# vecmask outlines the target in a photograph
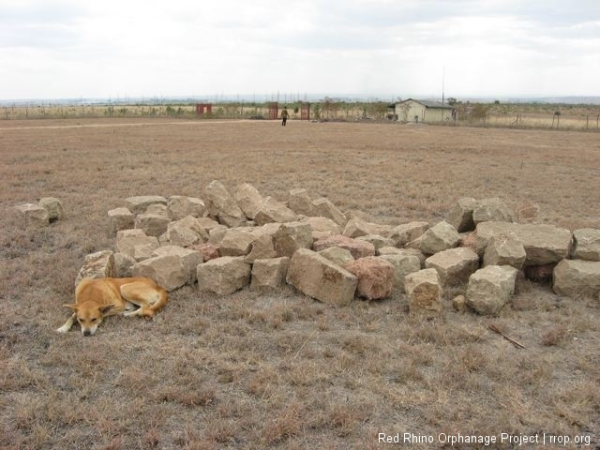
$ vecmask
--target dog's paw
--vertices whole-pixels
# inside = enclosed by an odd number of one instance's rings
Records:
[[[63,334],[68,332],[69,330],[69,329],[63,326],[64,327],[61,327],[57,329],[56,328],[56,332],[61,333]]]

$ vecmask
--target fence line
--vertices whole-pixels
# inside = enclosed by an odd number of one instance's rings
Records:
[[[0,120],[39,119],[59,119],[165,117],[188,119],[204,118],[235,119],[260,119],[269,117],[268,103],[215,103],[210,114],[196,116],[195,104],[141,104],[131,105],[119,104],[51,105],[6,105],[0,107]],[[457,121],[450,123],[456,125],[517,128],[573,130],[582,131],[600,131],[600,113],[596,107],[591,106],[578,108],[586,113],[571,114],[557,111],[553,113],[531,113],[515,111],[508,113],[488,112],[482,117],[474,117],[466,111],[460,111]],[[350,121],[362,119],[387,120],[394,117],[386,102],[335,102],[327,100],[310,104],[311,119]],[[286,104],[292,119],[301,119],[301,103],[291,102]]]

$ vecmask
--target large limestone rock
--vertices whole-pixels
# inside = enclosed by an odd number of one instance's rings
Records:
[[[389,238],[384,237],[380,235],[374,235],[368,234],[370,235],[365,235],[355,238],[360,241],[370,242],[375,248],[376,254],[380,248],[387,247],[394,247],[394,242]]]
[[[152,257],[139,262],[133,267],[133,275],[147,277],[152,279],[166,290],[171,291],[184,285],[191,279],[183,266],[181,256],[170,253],[169,255],[157,256]]]
[[[135,214],[144,213],[150,205],[154,204],[158,204],[167,205],[167,201],[164,197],[160,196],[133,196],[125,199],[125,207]]]
[[[318,252],[318,253],[340,267],[343,267],[350,262],[354,260],[353,256],[348,250],[338,247],[330,247]]]
[[[170,222],[169,218],[163,215],[159,214],[144,213],[136,216],[135,221],[135,228],[140,229],[144,231],[146,235],[151,236],[159,237],[167,231],[168,226]]]
[[[297,214],[282,203],[271,197],[266,197],[260,208],[256,214],[254,219],[257,225],[263,225],[269,223],[283,223],[296,221],[298,218]]]
[[[368,242],[356,240],[342,235],[333,236],[316,241],[313,245],[314,250],[318,252],[330,247],[338,247],[343,248],[349,251],[355,259],[357,259],[369,256],[375,256],[375,249],[374,245]]]
[[[286,279],[288,283],[303,293],[325,303],[340,306],[346,306],[354,297],[358,281],[354,275],[315,252],[307,249],[300,249],[292,256]]]
[[[65,214],[63,206],[60,200],[56,198],[52,197],[45,197],[40,199],[39,204],[48,211],[48,217],[50,223],[63,219]]]
[[[542,265],[551,263],[555,263],[567,257],[570,251],[572,240],[572,236],[569,230],[550,225],[542,224],[516,224],[504,222],[491,222],[478,223],[476,232],[477,236],[477,250],[478,254],[483,255],[490,238],[495,235],[512,231],[522,243],[527,255],[525,265]]]
[[[477,200],[469,197],[465,197],[458,200],[454,207],[451,209],[446,218],[446,222],[452,225],[460,233],[475,230],[475,223],[473,219],[473,213],[478,204]]]
[[[115,261],[113,251],[108,250],[101,251],[86,255],[84,259],[84,264],[79,271],[75,281],[75,286],[77,286],[82,279],[87,278],[93,278],[91,279],[113,277],[115,276]]]
[[[209,238],[207,242],[214,245],[220,245],[221,242],[227,233],[229,229],[229,228],[223,225],[219,225],[218,227],[215,227],[210,230],[209,234]]]
[[[115,236],[117,232],[122,230],[133,229],[135,225],[134,216],[132,212],[128,209],[124,207],[120,207],[108,211],[109,223],[109,230],[111,236]]]
[[[516,225],[511,223],[505,222],[488,221],[478,224],[477,223],[475,236],[476,242],[475,247],[478,254],[483,257],[488,244],[491,238],[496,235],[513,233],[518,237],[517,233],[513,232],[516,230]]]
[[[205,193],[207,200],[206,204],[211,218],[218,220],[218,222],[229,227],[239,227],[245,219],[245,215],[239,207],[232,196],[220,181],[214,180],[205,187]]]
[[[197,218],[203,217],[207,212],[207,208],[204,202],[199,198],[175,195],[168,198],[167,211],[170,219],[176,221],[184,218],[190,216]]]
[[[272,238],[282,225],[283,224],[272,222],[274,223],[268,223],[261,226],[256,226],[252,228],[253,235],[258,238],[262,236],[268,236]]]
[[[197,270],[196,272],[197,266],[203,262],[202,254],[198,251],[173,245],[158,247],[152,254],[153,257],[160,256],[169,256],[174,255],[179,257],[182,268],[187,277],[186,284],[193,284],[196,282]]]
[[[554,270],[553,281],[553,289],[557,294],[571,297],[586,296],[598,296],[600,292],[600,262],[596,261],[576,260],[569,260],[565,259],[558,263]]]
[[[513,222],[514,213],[498,198],[487,198],[479,201],[473,211],[473,220],[475,224],[488,221]]]
[[[208,234],[204,228],[199,224],[198,219],[190,215],[178,220],[168,223],[166,232],[158,239],[162,243],[168,243],[172,245],[177,245],[183,247],[194,245],[208,240]]]
[[[351,261],[343,267],[358,278],[358,282],[356,294],[369,300],[383,299],[389,296],[392,292],[394,279],[394,266],[389,262],[378,257],[373,256]]]
[[[238,186],[235,192],[234,197],[235,200],[248,219],[254,220],[257,214],[260,210],[265,200],[258,190],[252,185],[248,183],[245,183]]]
[[[306,216],[312,216],[315,214],[314,207],[312,200],[305,189],[294,189],[289,192],[288,201],[288,207],[298,214]]]
[[[393,281],[394,289],[399,289],[400,291],[404,291],[404,285],[406,276],[421,270],[421,262],[417,256],[405,254],[387,254],[385,255],[381,255],[380,258],[392,264],[394,268],[394,277]]]
[[[504,305],[508,303],[514,292],[516,278],[518,270],[510,266],[487,266],[475,272],[470,278],[467,289],[466,298],[467,305],[476,312],[482,315],[496,315]]]
[[[132,230],[122,230],[117,233],[116,244],[117,252],[124,253],[133,257],[137,260],[149,257],[154,250],[159,247],[159,240],[155,237],[146,235],[142,229],[134,229]]]
[[[252,243],[256,239],[250,228],[242,227],[237,228],[232,228],[227,230],[219,245],[220,247],[220,254],[223,256],[246,256],[250,252]]]
[[[479,268],[479,258],[477,254],[468,248],[462,247],[446,250],[438,253],[426,259],[425,263],[425,267],[437,270],[441,282],[443,286],[454,286],[464,284],[468,281],[470,276]]]
[[[284,285],[291,258],[283,257],[280,258],[264,259],[258,259],[254,261],[251,274],[251,288],[255,289],[262,288],[268,288],[272,289],[279,288]]]
[[[208,217],[201,217],[196,220],[196,225],[206,232],[201,236],[209,235],[212,230],[216,228],[224,229],[228,227],[220,224],[216,221]]]
[[[273,244],[273,239],[271,235],[267,234],[262,234],[255,238],[251,245],[250,251],[245,258],[245,262],[252,264],[259,259],[272,259],[278,257]]]
[[[418,249],[407,248],[385,247],[381,247],[378,251],[379,256],[393,255],[408,256],[413,256],[417,257],[420,263],[421,269],[425,268],[425,262],[427,257]]]
[[[600,261],[600,229],[591,229],[578,229],[573,232],[574,242],[572,252],[572,258],[594,261]]]
[[[520,270],[523,266],[526,259],[526,252],[522,243],[513,232],[509,231],[504,233],[499,233],[491,237],[486,248],[483,259],[484,266],[493,265],[508,265]]]
[[[48,211],[43,207],[37,204],[26,203],[24,204],[20,204],[15,207],[25,218],[27,222],[28,226],[39,228],[48,226],[50,222],[49,217]]]
[[[439,315],[442,309],[441,297],[442,293],[442,289],[438,273],[435,269],[424,269],[407,275],[404,282],[405,290],[408,298],[409,310],[410,313],[423,315],[427,317],[433,317]]]
[[[167,207],[163,204],[157,203],[155,203],[148,206],[145,212],[145,214],[156,215],[161,216],[169,220],[169,216]]]
[[[342,234],[342,229],[337,223],[330,219],[325,217],[316,216],[312,217],[306,217],[300,221],[305,222],[311,226],[312,230],[313,241],[329,237],[333,235],[338,235]]]
[[[430,227],[430,224],[428,222],[419,221],[415,222],[412,222],[394,227],[391,232],[390,237],[394,242],[396,247],[403,247],[410,242],[414,241],[424,234]]]
[[[408,244],[409,248],[416,248],[420,250],[425,254],[434,254],[457,246],[460,240],[460,236],[454,227],[446,222],[443,221],[430,228],[420,237]]]
[[[314,215],[325,217],[330,219],[337,223],[341,227],[345,227],[347,220],[344,214],[334,205],[327,198],[321,197],[313,201],[314,211]]]
[[[223,257],[211,260],[197,266],[197,278],[200,291],[207,291],[219,295],[228,295],[248,285],[250,281],[251,271],[251,266],[244,261],[244,257]]]
[[[381,247],[376,250],[376,254],[377,256],[388,255],[396,255],[403,254],[403,249],[392,246],[385,246]]]
[[[273,243],[277,256],[282,257],[291,257],[298,249],[311,247],[313,242],[312,235],[312,230],[309,224],[304,222],[289,222],[281,225],[273,235]]]
[[[115,272],[114,276],[118,278],[127,278],[133,276],[133,268],[137,261],[131,256],[124,253],[116,253],[113,255],[114,257]]]
[[[343,235],[353,238],[355,238],[367,235],[379,235],[385,237],[392,235],[392,227],[387,225],[381,225],[363,220],[357,217],[354,217],[347,222],[344,230]]]

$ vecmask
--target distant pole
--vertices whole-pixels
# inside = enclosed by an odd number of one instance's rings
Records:
[[[442,104],[444,104],[445,100],[445,66],[443,66],[443,71],[442,88]]]

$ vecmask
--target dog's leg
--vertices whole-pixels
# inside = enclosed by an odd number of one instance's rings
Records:
[[[168,295],[166,291],[159,287],[150,287],[145,283],[133,282],[122,286],[121,285],[120,292],[123,298],[128,301],[139,306],[137,310],[124,313],[125,316],[138,316],[152,317],[155,311],[157,311],[164,306],[168,299]]]
[[[144,315],[142,312],[142,307],[131,310],[127,310],[127,311],[123,313],[123,316],[128,317],[136,316],[138,315],[142,316]]]
[[[56,330],[57,332],[62,333],[67,333],[72,327],[74,323],[76,318],[76,314],[74,312],[69,318],[65,323],[65,324]]]

